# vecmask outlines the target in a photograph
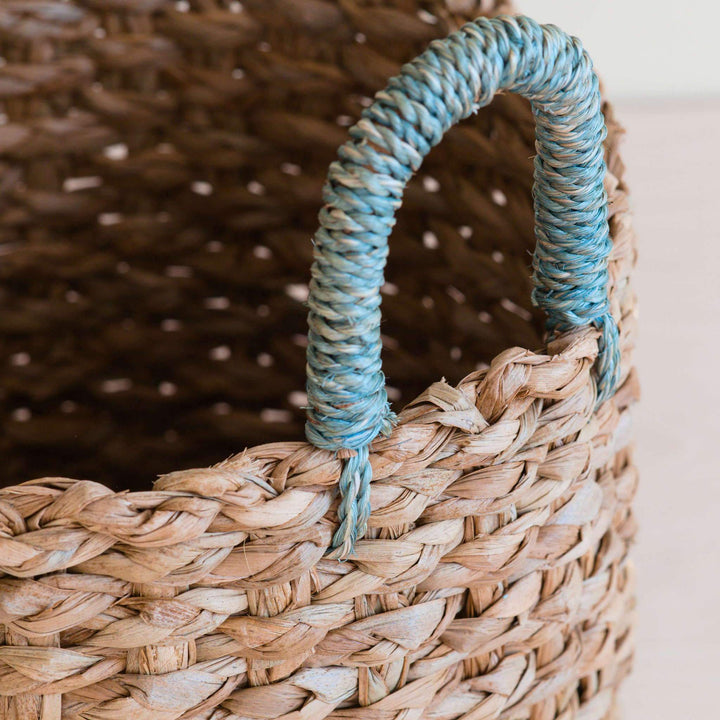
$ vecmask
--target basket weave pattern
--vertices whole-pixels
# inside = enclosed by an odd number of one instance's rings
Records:
[[[616,691],[632,660],[633,570],[626,554],[635,529],[630,507],[637,481],[630,443],[630,412],[638,392],[632,360],[636,299],[629,281],[636,257],[618,146],[619,128],[606,104],[611,310],[620,330],[621,386],[597,409],[592,369],[598,352],[598,331],[580,328],[542,345],[542,316],[530,305],[529,255],[534,245],[531,187],[534,124],[526,101],[502,95],[435,148],[409,188],[393,234],[383,306],[384,367],[402,411],[391,435],[373,442],[370,529],[345,563],[326,557],[337,525],[337,485],[343,458],[302,441],[304,299],[322,180],[347,127],[398,66],[462,21],[508,8],[504,3],[324,0],[169,3],[159,0],[10,2],[0,5],[0,98],[6,118],[0,129],[3,337],[3,485],[0,503],[0,718],[11,720],[279,720],[489,720],[614,719]],[[219,465],[166,473],[148,490],[153,474],[230,457]],[[106,482],[47,477],[56,471]]]

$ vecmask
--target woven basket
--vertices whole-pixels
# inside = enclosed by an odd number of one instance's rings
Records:
[[[597,720],[616,717],[616,691],[632,660],[633,572],[626,553],[635,531],[630,506],[637,482],[629,442],[630,408],[638,394],[631,356],[635,332],[635,299],[629,280],[636,256],[617,146],[620,130],[577,40],[523,18],[477,19],[509,10],[507,4],[473,0],[69,0],[4,0],[0,10],[0,249],[3,483],[0,492],[0,718],[11,720],[319,720]]]

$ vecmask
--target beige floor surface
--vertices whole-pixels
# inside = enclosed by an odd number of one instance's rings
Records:
[[[713,720],[720,717],[720,377],[720,100],[713,102],[617,104],[618,114],[628,131],[624,149],[641,251],[638,279],[641,334],[637,357],[643,388],[643,402],[636,414],[637,456],[642,474],[637,509],[640,532],[634,555],[638,571],[639,593],[636,668],[624,691],[623,720]]]

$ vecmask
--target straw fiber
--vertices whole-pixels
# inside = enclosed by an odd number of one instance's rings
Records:
[[[613,110],[603,103],[611,254],[608,267],[610,311],[619,331],[620,379],[616,394],[599,404],[595,370],[601,336],[595,327],[579,327],[545,339],[543,314],[532,305],[534,119],[528,101],[507,93],[449,132],[410,182],[392,234],[382,302],[383,367],[398,424],[370,446],[371,485],[368,530],[345,561],[327,556],[338,525],[338,483],[345,456],[303,441],[308,284],[324,178],[351,126],[400,65],[467,20],[510,10],[506,3],[477,0],[6,0],[0,4],[0,422],[0,719],[7,720],[592,720],[617,719],[617,690],[632,661],[633,569],[627,554],[635,531],[631,505],[637,481],[631,446],[631,412],[638,393],[632,357],[637,322],[631,276],[636,254]]]

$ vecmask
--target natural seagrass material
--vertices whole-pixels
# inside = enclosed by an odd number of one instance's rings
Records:
[[[636,259],[615,118],[604,103],[610,238],[609,295],[621,353],[619,390],[596,407],[597,329],[579,328],[543,343],[543,315],[531,305],[533,115],[525,99],[503,94],[444,137],[409,185],[392,234],[383,297],[383,362],[399,423],[369,449],[372,474],[369,531],[344,563],[326,557],[338,524],[338,482],[344,458],[302,442],[307,283],[322,186],[328,166],[373,93],[432,40],[485,12],[508,11],[507,4],[471,0],[168,2],[161,0],[7,1],[0,5],[0,250],[3,486],[0,498],[0,718],[14,720],[267,720],[604,720],[616,717],[616,691],[632,656],[633,571],[626,554],[635,529],[630,506],[637,481],[630,442],[630,412],[638,391],[634,372],[635,298],[629,278]]]

